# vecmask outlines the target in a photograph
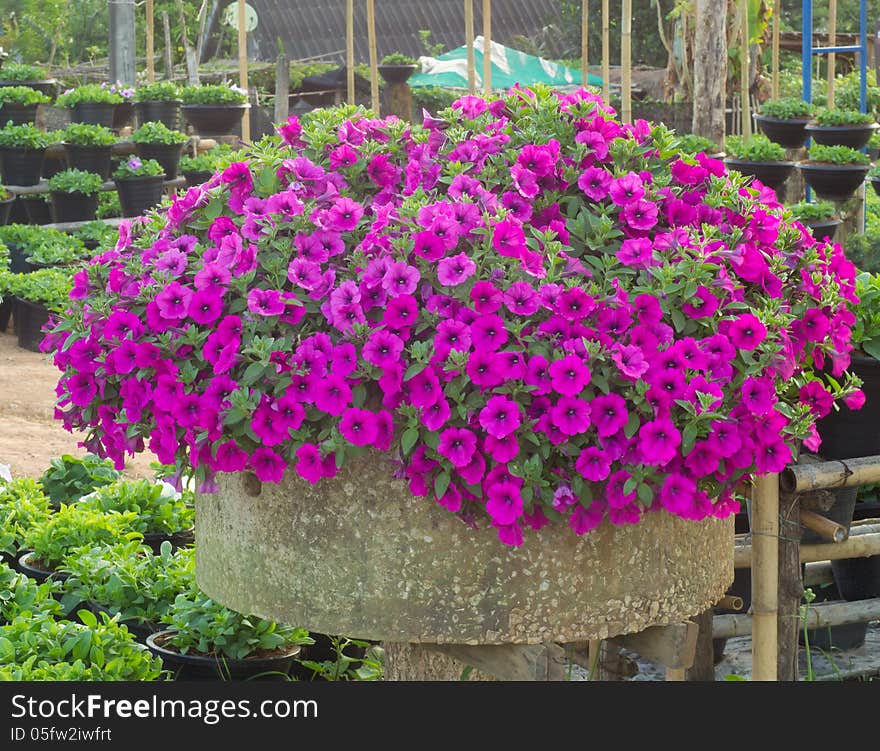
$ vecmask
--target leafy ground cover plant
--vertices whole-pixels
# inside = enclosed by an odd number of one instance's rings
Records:
[[[188,136],[180,131],[172,130],[160,122],[146,122],[131,133],[131,140],[136,143],[161,144],[171,145],[184,143],[188,141]]]
[[[0,147],[31,150],[44,149],[55,140],[52,135],[39,129],[32,124],[9,125],[0,128]]]
[[[181,91],[179,86],[173,82],[169,81],[158,81],[137,87],[134,94],[134,101],[138,102],[151,101],[177,101],[181,99]]]
[[[18,478],[10,482],[0,483],[0,552],[12,557],[16,556],[24,545],[24,539],[31,529],[46,523],[51,512],[49,499],[44,492],[40,484],[31,478]]]
[[[80,103],[101,103],[120,104],[125,100],[120,92],[103,84],[87,84],[68,90],[59,95],[56,102],[57,106],[71,108]]]
[[[179,163],[181,172],[213,172],[228,165],[236,152],[229,145],[222,144],[206,152],[201,153],[194,157],[186,155],[182,156]]]
[[[58,505],[62,503],[71,504],[97,488],[116,482],[121,476],[109,461],[88,453],[82,457],[65,454],[51,459],[49,466],[40,477],[40,484],[54,505]]]
[[[47,79],[46,71],[39,66],[11,61],[6,61],[0,68],[0,80],[7,81],[39,81]]]
[[[823,127],[837,127],[851,125],[867,125],[874,122],[874,116],[870,113],[865,113],[855,110],[829,109],[823,109],[817,113],[814,119],[816,124]]]
[[[53,313],[61,313],[66,308],[71,287],[70,271],[58,268],[53,267],[39,269],[29,273],[14,274],[7,271],[0,272],[0,296],[8,295],[42,305]]]
[[[781,119],[806,119],[810,117],[814,114],[815,109],[813,105],[798,98],[791,97],[768,101],[762,104],[760,110],[760,115]]]
[[[823,163],[839,165],[863,165],[871,163],[868,155],[864,153],[843,145],[835,145],[831,146],[818,144],[813,144],[808,151],[809,161],[813,163]]]
[[[235,105],[247,103],[247,93],[238,87],[230,84],[207,84],[199,86],[188,86],[181,89],[181,99],[185,105]]]
[[[880,275],[862,271],[856,278],[856,292],[861,302],[855,309],[855,322],[852,329],[852,345],[880,361]]]
[[[0,87],[0,122],[3,118],[2,113],[2,104],[15,104],[25,106],[29,106],[49,103],[52,99],[36,89],[24,86],[9,86],[5,87]]]
[[[13,245],[23,250],[26,258],[36,264],[43,265],[70,263],[86,258],[88,254],[82,242],[76,238],[50,227],[14,223],[0,227],[0,241],[7,245]]]
[[[99,248],[106,248],[111,247],[115,244],[118,233],[117,229],[99,220],[85,223],[73,231],[72,235],[88,246],[90,244],[94,245]]]
[[[190,529],[194,522],[193,510],[181,496],[176,497],[173,488],[165,483],[158,484],[145,479],[133,481],[121,479],[113,483],[98,488],[77,503],[80,507],[102,512],[132,512],[136,515],[131,528],[142,533],[170,533]]]
[[[417,63],[417,59],[399,52],[394,52],[386,55],[381,59],[380,64],[385,65],[413,65]]]
[[[795,218],[803,223],[823,221],[832,219],[836,217],[836,208],[833,203],[826,201],[809,202],[803,201],[792,205],[789,208]]]
[[[120,163],[113,173],[114,179],[126,179],[131,178],[163,175],[164,171],[160,164],[155,160],[149,159],[142,160],[135,155]]]
[[[313,676],[328,681],[369,680],[382,680],[384,673],[384,652],[381,647],[373,643],[342,636],[330,636],[330,643],[335,654],[334,659],[318,661],[304,659],[296,661],[304,667],[313,671]],[[363,650],[365,654],[354,656],[345,650]]]
[[[100,175],[79,169],[67,169],[54,174],[48,181],[49,192],[80,193],[87,195],[94,195],[101,191],[104,182]]]
[[[71,310],[46,338],[61,372],[58,415],[68,429],[86,431],[85,446],[122,464],[125,454],[149,447],[161,462],[193,474],[201,493],[215,490],[214,472],[253,471],[263,482],[279,482],[289,470],[310,483],[332,476],[353,456],[388,450],[412,492],[475,524],[491,524],[505,544],[521,545],[526,528],[555,523],[584,535],[606,519],[613,524],[637,523],[652,509],[694,520],[737,511],[732,489],[755,474],[782,470],[798,445],[818,446],[815,423],[839,398],[858,399],[858,380],[848,375],[850,308],[856,303],[854,270],[839,245],[820,243],[789,222],[771,190],[761,193],[705,155],[682,155],[670,130],[641,121],[625,126],[589,91],[564,96],[542,88],[490,100],[467,96],[420,127],[350,107],[319,110],[288,122],[210,185],[191,189],[149,221],[123,226],[115,250],[76,275]],[[822,381],[821,364],[831,364],[834,381]],[[127,364],[139,357],[145,367],[135,374]]]
[[[718,152],[718,148],[710,139],[692,134],[684,134],[677,137],[678,146],[683,153],[694,155],[701,152],[708,154]]]
[[[57,617],[63,615],[62,605],[53,595],[60,593],[60,583],[49,580],[39,584],[25,575],[17,572],[9,567],[6,563],[0,562],[0,624],[8,623],[25,614],[47,614]]]
[[[766,136],[762,134],[755,134],[748,138],[733,136],[726,139],[726,148],[729,155],[734,158],[745,161],[761,162],[786,161],[786,151],[782,146],[772,141]]]
[[[118,138],[109,128],[99,125],[84,123],[70,123],[64,130],[59,133],[60,138],[66,143],[84,146],[110,146],[117,142]]]
[[[159,679],[163,674],[162,662],[134,640],[125,627],[105,616],[99,619],[87,611],[79,611],[78,616],[83,622],[57,621],[45,613],[35,617],[20,616],[8,624],[0,626],[0,680],[148,681]]]

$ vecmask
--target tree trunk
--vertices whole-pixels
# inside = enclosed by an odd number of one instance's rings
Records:
[[[727,76],[726,19],[726,0],[697,0],[695,41],[694,46],[693,98],[694,106],[692,130],[694,134],[710,139],[721,148],[724,144],[725,124],[725,84]]]

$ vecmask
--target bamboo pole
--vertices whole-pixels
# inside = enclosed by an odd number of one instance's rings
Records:
[[[173,56],[171,38],[169,17],[167,11],[162,11],[162,18],[164,38],[164,51],[163,49],[164,73],[165,79],[172,80],[174,75]]]
[[[582,0],[582,21],[581,25],[582,43],[581,47],[582,69],[582,86],[585,87],[588,85],[588,77],[589,73],[588,68],[588,24],[589,0]]]
[[[772,76],[771,95],[773,99],[779,99],[779,63],[780,41],[780,18],[782,10],[781,4],[781,0],[775,0],[773,12],[772,53],[771,63],[772,67]]]
[[[870,621],[880,618],[880,597],[856,601],[835,601],[811,604],[807,610],[806,626],[810,629]],[[740,636],[754,635],[754,626],[753,617],[746,614],[722,614],[713,617],[713,637],[718,638],[729,638]]]
[[[465,26],[465,41],[467,49],[467,75],[468,93],[473,96],[476,92],[476,75],[475,62],[474,39],[474,17],[473,0],[464,0]]]
[[[492,92],[491,45],[491,0],[483,0],[483,25],[484,47],[483,53],[484,59],[483,79],[484,91],[484,95],[488,98]]]
[[[609,0],[602,0],[602,58],[603,100],[607,105],[610,101],[610,15]]]
[[[872,525],[858,526],[852,525],[848,539],[839,543],[820,543],[800,545],[800,563],[805,563],[829,560],[880,555],[880,525]],[[736,539],[734,553],[734,568],[749,568],[752,564],[753,548],[744,540]]]
[[[744,603],[742,597],[731,595],[725,595],[716,603],[717,607],[728,610],[742,610]]]
[[[804,527],[818,534],[830,542],[836,543],[840,543],[846,540],[849,533],[846,527],[813,511],[802,509],[800,513],[800,520]]]
[[[278,57],[276,61],[275,94],[274,111],[274,123],[281,124],[287,122],[289,115],[289,96],[290,74],[289,60],[286,54],[281,53]]]
[[[246,15],[245,17],[246,4],[245,0],[238,0],[238,36],[239,58],[239,85],[244,91],[248,92],[248,71],[247,48]],[[242,140],[246,142],[250,142],[250,124],[249,109],[246,108],[241,122]]]
[[[829,583],[833,581],[833,570],[830,561],[823,561],[813,562],[805,564],[805,571],[803,581],[803,586],[814,586]]]
[[[379,82],[377,46],[375,20],[375,0],[367,0],[367,15],[368,35],[369,53],[371,76],[371,107],[376,117],[380,115]]]
[[[632,0],[622,0],[621,33],[621,113],[622,121],[628,123],[632,121],[631,66],[632,14]]]
[[[834,88],[835,82],[836,56],[834,52],[827,53],[827,107],[832,110],[835,105],[835,92]],[[836,34],[837,0],[829,0],[828,37],[828,46],[832,47],[836,46]]]
[[[752,585],[752,626],[753,630],[752,647],[752,678],[757,681],[775,681],[777,677],[778,534],[779,526],[779,477],[774,473],[757,477],[754,482],[755,487],[752,510],[752,541],[753,555],[751,571]]]
[[[146,0],[145,10],[146,18],[146,69],[147,81],[152,84],[155,80],[154,49],[155,44],[154,39],[154,0]]]
[[[741,109],[742,122],[741,131],[744,138],[751,137],[752,130],[749,91],[749,72],[750,62],[748,16],[748,0],[740,0],[741,30],[741,75],[740,79],[742,104]]]
[[[347,83],[347,103],[354,105],[356,100],[355,89],[355,73],[354,36],[354,0],[346,0],[346,61]]]
[[[847,460],[846,462],[833,460],[810,464],[789,465],[780,475],[780,489],[787,493],[803,493],[813,490],[842,488],[869,484],[880,483],[880,455]]]

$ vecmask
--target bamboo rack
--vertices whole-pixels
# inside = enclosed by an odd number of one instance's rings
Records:
[[[355,98],[355,72],[354,35],[354,0],[346,0],[346,63],[347,85],[347,103],[352,105],[356,103]]]
[[[468,93],[473,96],[476,92],[476,78],[474,40],[474,17],[473,0],[464,0],[465,30],[465,41],[467,49],[467,77]]]
[[[849,536],[845,541],[838,543],[826,543],[806,544],[800,546],[800,559],[802,563],[808,563],[856,557],[866,557],[874,555],[880,555],[880,524],[867,524],[859,526],[853,525],[850,529]],[[746,536],[739,537],[735,540],[734,557],[734,568],[748,568],[752,566],[752,558],[753,550]]]
[[[752,630],[752,676],[754,681],[775,681],[777,677],[777,639],[779,551],[777,538],[779,533],[779,477],[776,473],[755,478],[752,514]]]
[[[801,493],[813,490],[842,488],[876,483],[880,482],[880,456],[872,456],[842,461],[834,460],[811,464],[790,465],[780,474],[780,490],[786,493]]]
[[[492,70],[491,65],[492,61],[491,46],[491,0],[483,0],[483,24],[484,48],[483,52],[484,58],[483,83],[484,87],[484,96],[489,97],[492,92]]]
[[[238,0],[238,36],[239,58],[239,80],[240,86],[246,93],[248,90],[248,72],[247,49],[246,14],[246,4],[245,0]],[[242,140],[245,142],[250,142],[250,118],[249,109],[246,108],[243,115],[241,126]]]
[[[371,107],[377,118],[380,114],[379,84],[378,75],[378,59],[375,20],[375,0],[367,0],[367,15],[368,35],[369,53],[371,76]]]
[[[842,543],[847,539],[849,533],[846,527],[813,511],[806,509],[800,509],[800,520],[804,527],[818,534],[830,542],[837,543]]]
[[[602,0],[602,66],[603,92],[602,96],[605,103],[608,104],[610,99],[610,15],[609,0]]]
[[[632,31],[632,0],[622,0],[621,36],[621,116],[623,121],[627,123],[632,122],[632,102],[631,83],[632,61],[631,49]]]

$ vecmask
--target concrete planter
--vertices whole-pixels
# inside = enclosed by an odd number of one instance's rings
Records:
[[[261,484],[251,475],[221,475],[219,495],[201,495],[196,499],[197,580],[203,591],[231,608],[316,631],[384,641],[471,644],[522,644],[549,641],[569,642],[635,632],[652,625],[667,624],[696,615],[718,601],[733,580],[733,518],[689,522],[661,512],[649,514],[640,524],[618,528],[607,524],[581,538],[554,523],[539,531],[525,530],[525,544],[516,550],[501,544],[487,522],[477,531],[429,500],[413,497],[403,481],[392,478],[392,465],[383,457],[370,456],[348,462],[336,478],[311,485],[289,471],[281,485]]]

